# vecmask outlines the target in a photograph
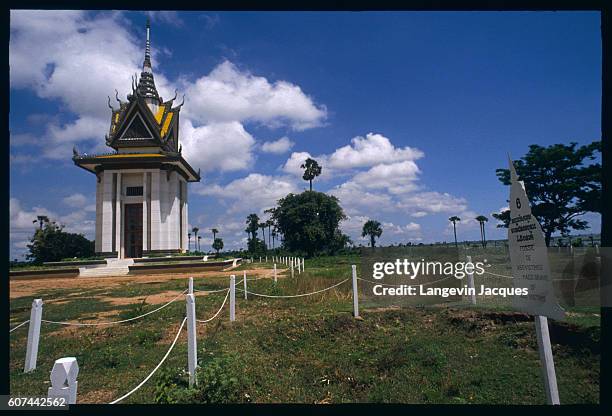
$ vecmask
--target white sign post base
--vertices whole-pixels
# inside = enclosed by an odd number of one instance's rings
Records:
[[[552,351],[549,333],[548,321],[546,316],[536,315],[535,318],[536,331],[538,347],[544,380],[547,400],[548,404],[556,405],[560,404],[556,375]]]

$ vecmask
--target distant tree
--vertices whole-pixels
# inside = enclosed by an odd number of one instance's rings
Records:
[[[28,260],[32,260],[35,264],[40,264],[44,262],[57,261],[67,258],[71,258],[75,257],[79,258],[92,257],[95,253],[95,249],[94,242],[87,239],[81,234],[69,233],[63,231],[63,226],[58,225],[54,222],[45,221],[42,229],[37,229],[30,241],[32,243],[27,245],[29,252],[26,257]]]
[[[460,218],[457,216],[453,216],[449,218],[449,221],[451,221],[453,225],[454,233],[455,246],[458,247],[457,241],[456,228],[456,222],[460,221]]]
[[[277,235],[277,233],[276,228],[273,228],[271,233],[272,241],[272,249],[276,248],[275,247],[275,239]]]
[[[199,229],[198,227],[194,227],[193,226],[192,231],[194,234],[194,239],[195,251],[199,251],[199,245],[198,247],[199,240],[198,235]]]
[[[190,233],[188,233],[188,251],[190,251],[191,245],[190,247],[191,242],[190,244],[192,234]]]
[[[549,247],[552,234],[558,231],[563,234],[573,230],[587,229],[588,223],[578,217],[588,212],[601,212],[602,188],[602,168],[600,163],[585,163],[596,160],[596,154],[601,152],[601,141],[595,141],[590,144],[578,147],[574,141],[568,145],[556,144],[546,147],[530,144],[528,153],[520,160],[514,161],[514,166],[520,180],[524,182],[527,194],[532,208],[532,212],[542,227],[545,237],[545,244]],[[492,215],[501,222],[497,227],[508,227],[510,219],[510,210]],[[510,173],[508,169],[496,169],[497,178],[505,185],[510,185]]]
[[[214,242],[216,238],[216,234],[220,233],[219,232],[219,230],[215,228],[212,228],[211,231],[213,234],[213,242]]]
[[[48,223],[49,222],[49,218],[46,216],[42,215],[38,215],[36,220],[31,221],[34,223],[39,223],[39,229],[42,229],[44,223]]]
[[[271,234],[271,228],[274,223],[272,219],[268,219],[265,223],[268,229],[268,247],[272,247]]]
[[[201,252],[201,241],[200,241],[202,237],[200,236],[198,236],[197,239],[197,251],[200,252]]]
[[[321,174],[322,170],[321,166],[319,165],[317,161],[311,158],[307,158],[305,162],[301,166],[302,169],[305,169],[303,176],[303,180],[309,181],[309,188],[312,192],[312,183],[313,179]]]
[[[252,239],[256,239],[257,237],[257,232],[259,228],[259,219],[258,215],[253,213],[248,215],[246,221],[247,227],[245,230],[249,235],[251,240]]]
[[[213,249],[216,250],[217,256],[219,255],[219,251],[223,249],[224,245],[223,240],[220,238],[215,238],[215,239],[212,246]]]
[[[481,238],[481,242],[483,247],[486,247],[486,241],[485,224],[488,220],[487,216],[481,215],[480,215],[475,218],[479,223],[480,225]]]
[[[373,249],[375,246],[375,239],[380,237],[383,231],[382,228],[381,223],[375,220],[369,220],[364,223],[362,230],[362,237],[369,236],[370,240],[370,244]]]
[[[283,247],[293,252],[305,252],[309,256],[319,253],[334,253],[348,244],[349,238],[342,234],[339,228],[340,221],[346,218],[337,198],[320,192],[308,191],[300,194],[289,194],[278,201],[277,206],[269,211],[278,231],[283,237]]]

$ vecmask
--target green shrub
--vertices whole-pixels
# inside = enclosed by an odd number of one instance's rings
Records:
[[[197,385],[191,388],[188,387],[188,375],[183,371],[170,370],[163,372],[156,386],[155,397],[155,403],[160,404],[208,403],[236,403],[240,401],[240,386],[237,378],[232,373],[228,359],[216,359],[200,364],[196,372]]]

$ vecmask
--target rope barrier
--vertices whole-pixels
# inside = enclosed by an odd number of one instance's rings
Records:
[[[142,318],[153,313],[157,312],[161,310],[169,305],[174,302],[185,293],[188,291],[184,290],[176,297],[167,303],[156,309],[141,315],[127,319],[116,321],[109,321],[97,323],[88,323],[68,322],[54,321],[41,319],[41,322],[63,325],[72,326],[91,326],[112,325],[131,321]]]
[[[422,284],[401,284],[403,285],[386,284],[382,283],[368,280],[358,277],[356,279],[361,280],[370,283],[376,284],[380,284],[384,286],[400,287],[405,285],[414,286],[424,286],[429,285],[446,280],[454,276],[447,276],[447,277],[437,280],[431,282],[427,282]]]
[[[247,290],[247,294],[251,294],[251,295],[270,298],[294,298],[312,295],[326,291],[336,287],[350,280],[348,278],[334,285],[324,289],[319,290],[314,292],[295,295],[272,295],[260,294],[252,292]],[[240,289],[236,289],[239,291],[244,292],[244,290]]]
[[[556,279],[549,279],[552,281],[576,281],[581,280],[578,278],[567,278],[569,279],[562,278],[558,278]],[[484,273],[499,277],[513,279],[516,277],[504,275],[498,274],[493,273],[485,271]]]
[[[11,329],[10,329],[9,333],[11,333],[15,330],[29,322],[31,321],[29,319],[25,321],[16,326]]]
[[[214,290],[194,289],[194,292],[206,292],[211,293],[222,292],[230,289],[218,289]],[[244,281],[244,277],[242,280],[234,284],[236,286],[240,284]],[[249,280],[248,278],[247,280]]]
[[[119,402],[128,397],[142,387],[155,373],[165,361],[174,347],[178,339],[187,319],[186,316],[183,320],[171,345],[162,359],[158,364],[146,378],[133,389],[129,392],[117,399],[108,404],[115,404]]]
[[[196,319],[196,322],[202,323],[206,323],[211,321],[215,319],[219,314],[225,305],[227,301],[229,294],[229,289],[225,289],[227,292],[226,296],[221,306],[215,314],[210,318],[206,320],[200,320]]]

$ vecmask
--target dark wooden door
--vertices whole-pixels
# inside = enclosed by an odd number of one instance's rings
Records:
[[[125,243],[126,257],[137,258],[142,257],[143,227],[143,215],[142,204],[125,204],[125,230],[124,239]]]

